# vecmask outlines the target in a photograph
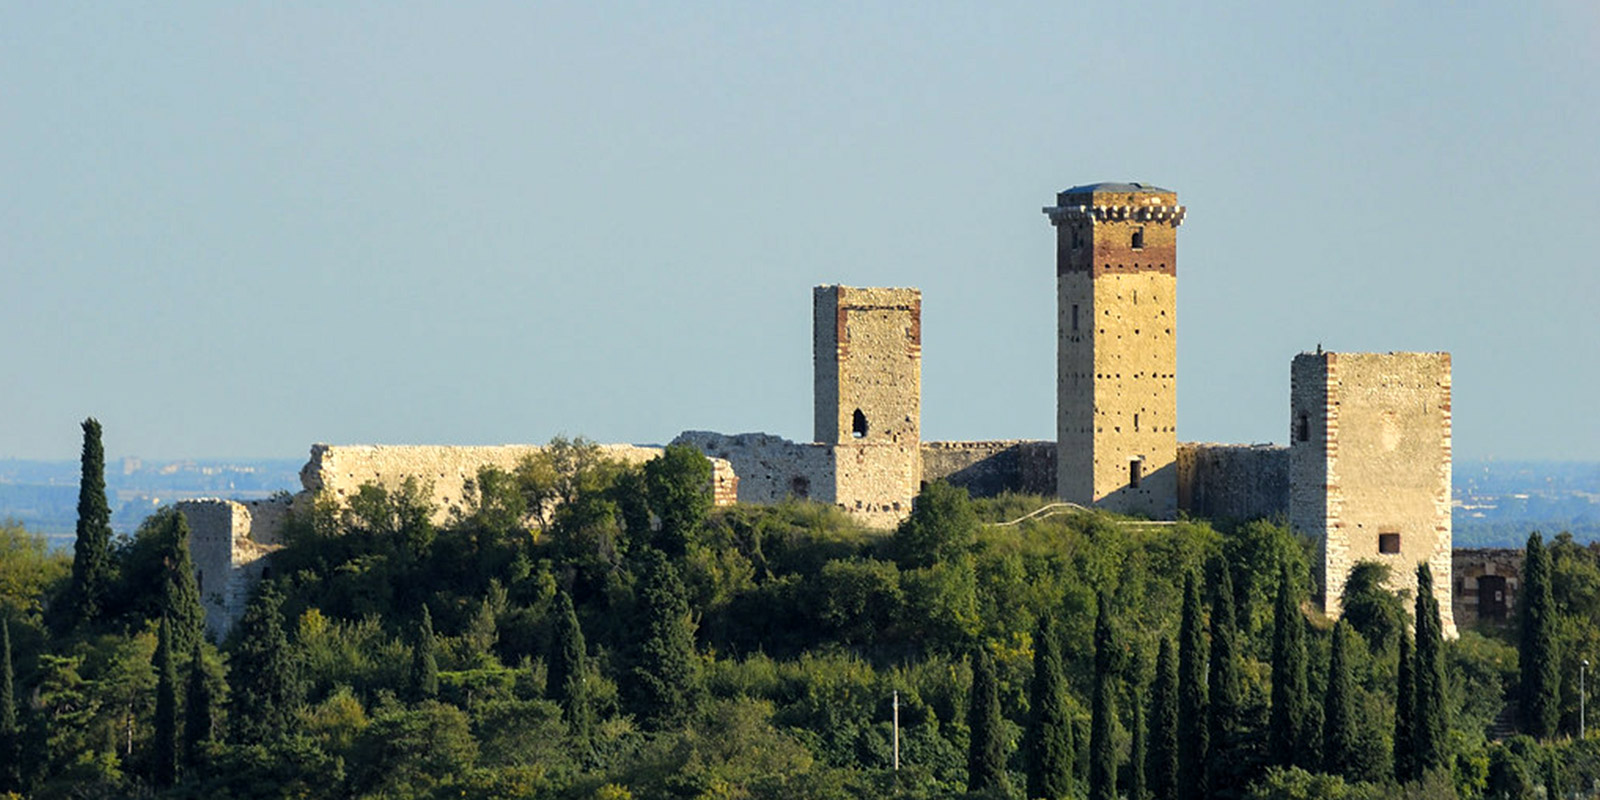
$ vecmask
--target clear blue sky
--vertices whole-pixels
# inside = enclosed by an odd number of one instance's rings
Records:
[[[541,442],[560,431],[606,441],[662,442],[687,428],[811,437],[810,287],[819,283],[920,286],[924,294],[924,436],[933,440],[1054,436],[1054,234],[1040,210],[1060,188],[1091,181],[1138,180],[1173,188],[1190,210],[1179,243],[1180,440],[1285,441],[1289,359],[1303,349],[1453,351],[1456,453],[1461,458],[1600,458],[1595,305],[1600,292],[1600,5],[1570,3],[633,3],[433,4],[21,3],[0,13],[0,457],[75,459],[81,418],[99,416],[113,457],[298,457],[312,442],[463,443]]]

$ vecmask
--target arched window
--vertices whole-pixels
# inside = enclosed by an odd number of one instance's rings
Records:
[[[868,433],[868,425],[867,418],[859,408],[854,411],[852,426],[852,438],[865,438]]]

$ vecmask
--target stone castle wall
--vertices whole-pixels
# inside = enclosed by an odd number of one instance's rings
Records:
[[[1264,518],[1287,518],[1290,502],[1290,460],[1288,447],[1266,444],[1244,445],[1207,443],[1179,443],[1177,453],[1178,507],[1193,516],[1210,519],[1240,521]]]
[[[1453,617],[1459,626],[1472,626],[1481,623],[1502,623],[1513,620],[1519,593],[1524,551],[1519,548],[1465,548],[1452,550],[1453,592]]]
[[[269,567],[267,556],[280,545],[279,534],[294,502],[290,497],[244,502],[219,499],[180,500],[175,506],[187,519],[191,532],[191,548],[201,600],[206,612],[207,632],[220,641],[241,615],[253,589]]]
[[[955,486],[966,488],[972,497],[991,497],[1007,492],[1053,496],[1056,484],[1056,447],[1053,441],[1031,440],[962,441],[924,442],[921,449],[922,483],[944,480]]]
[[[1291,367],[1291,523],[1299,530],[1322,541],[1325,608],[1337,615],[1345,578],[1356,562],[1368,560],[1390,564],[1394,589],[1415,591],[1417,563],[1429,563],[1446,631],[1454,631],[1451,597],[1451,395],[1450,356],[1446,353],[1317,353],[1297,355]]]

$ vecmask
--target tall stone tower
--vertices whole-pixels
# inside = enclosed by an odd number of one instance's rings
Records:
[[[1343,590],[1350,570],[1359,561],[1377,561],[1391,567],[1391,588],[1415,593],[1417,563],[1429,563],[1445,630],[1453,637],[1451,487],[1452,465],[1451,359],[1448,353],[1338,353],[1320,352],[1296,355],[1291,366],[1290,523],[1299,532],[1317,539],[1321,552],[1319,571],[1324,607],[1332,617],[1340,613]]]
[[[815,442],[830,447],[834,475],[831,487],[812,487],[814,499],[835,502],[860,517],[890,526],[908,514],[920,483],[920,376],[921,354],[920,291],[908,288],[859,288],[829,285],[814,288],[814,382]]]
[[[1060,191],[1056,205],[1044,209],[1057,231],[1058,346],[1057,492],[1064,500],[1163,519],[1176,515],[1176,234],[1185,214],[1173,191],[1135,183],[1098,183]]]

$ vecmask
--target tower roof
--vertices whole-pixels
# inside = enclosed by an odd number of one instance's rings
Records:
[[[1152,185],[1135,182],[1128,183],[1118,182],[1100,182],[1072,187],[1059,193],[1063,195],[1068,195],[1098,193],[1136,193],[1141,192],[1164,193],[1174,193],[1170,190]]]

